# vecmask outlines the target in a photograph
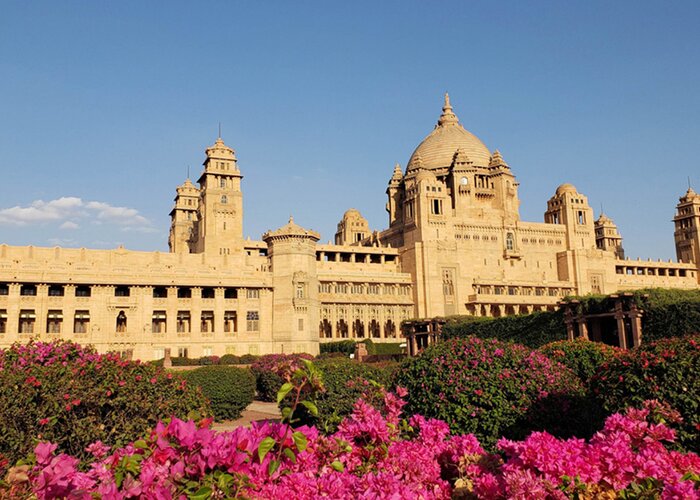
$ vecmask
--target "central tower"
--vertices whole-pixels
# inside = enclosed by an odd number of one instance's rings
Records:
[[[193,246],[193,252],[221,255],[226,255],[234,253],[242,248],[243,238],[243,231],[242,226],[243,216],[241,182],[242,176],[238,167],[234,150],[226,145],[220,136],[212,147],[206,148],[206,158],[203,164],[204,170],[198,181],[200,188],[199,214],[195,230],[195,240]]]

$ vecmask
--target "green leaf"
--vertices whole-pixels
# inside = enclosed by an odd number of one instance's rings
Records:
[[[296,456],[294,452],[291,448],[284,448],[283,452],[292,463],[296,464],[297,458],[296,460]]]
[[[261,464],[265,457],[274,446],[276,442],[273,438],[268,436],[260,442],[258,449],[258,454],[259,460]]]
[[[339,472],[343,472],[344,470],[344,466],[340,461],[336,460],[331,463],[331,467],[335,470]]]
[[[189,500],[205,500],[211,497],[212,493],[212,489],[209,487],[206,486],[202,487],[194,493],[189,496]]]
[[[282,385],[278,391],[277,396],[277,403],[279,404],[293,388],[293,387],[292,383],[288,382],[287,382]]]
[[[146,449],[149,447],[148,446],[145,440],[141,439],[142,440],[138,440],[133,443],[133,446],[138,449]]]
[[[306,400],[304,400],[300,403],[305,407],[306,407],[309,412],[312,416],[318,416],[319,412],[317,406],[312,401]]]
[[[272,475],[279,468],[280,464],[281,463],[277,460],[273,460],[269,463],[268,468],[268,475]]]
[[[284,420],[288,420],[292,413],[292,409],[288,407],[284,407],[281,412],[283,419]]]
[[[299,451],[303,451],[307,448],[308,442],[306,436],[302,433],[297,431],[293,433],[292,437],[296,446]]]

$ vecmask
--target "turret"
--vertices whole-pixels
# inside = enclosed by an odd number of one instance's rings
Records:
[[[347,245],[358,244],[371,235],[371,232],[367,221],[357,209],[349,209],[344,213],[343,217],[337,226],[337,231],[335,235],[335,245]]]
[[[674,235],[677,257],[680,262],[691,262],[700,265],[700,194],[696,193],[692,188],[689,188],[685,195],[679,198],[679,202],[676,207],[676,214],[673,220],[675,227]]]
[[[577,191],[572,184],[562,184],[557,189],[555,194],[547,203],[547,210],[544,217],[546,223],[555,224],[562,224],[566,226],[566,241],[568,250],[587,249],[595,248],[595,237],[593,219],[593,212],[588,203],[587,197]]]
[[[596,247],[602,250],[613,252],[618,259],[624,259],[624,250],[622,246],[622,238],[615,223],[607,216],[602,213],[601,214],[594,224]]]
[[[188,178],[185,182],[176,189],[175,205],[170,213],[171,223],[169,238],[169,246],[170,252],[177,253],[190,253],[193,240],[193,232],[196,225],[197,217],[199,206],[199,191]]]

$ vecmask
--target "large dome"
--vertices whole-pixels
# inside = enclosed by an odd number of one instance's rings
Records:
[[[491,155],[488,149],[480,139],[462,127],[453,111],[446,93],[443,112],[435,128],[420,144],[413,153],[408,163],[407,172],[420,168],[434,169],[451,166],[456,150],[461,149],[476,166],[488,166]]]

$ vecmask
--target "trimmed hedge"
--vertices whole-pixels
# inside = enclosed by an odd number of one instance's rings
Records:
[[[371,381],[380,384],[389,389],[394,388],[393,379],[399,364],[393,363],[387,363],[371,365],[345,358],[325,358],[313,362],[321,372],[325,391],[312,394],[308,399],[314,402],[318,409],[318,417],[313,417],[302,407],[298,408],[296,414],[300,419],[300,425],[315,425],[322,431],[326,433],[333,433],[343,418],[351,413],[355,402],[371,389]],[[284,400],[279,407],[288,406],[288,401]]]
[[[447,339],[473,336],[485,339],[490,338],[518,343],[531,348],[537,348],[548,343],[566,339],[567,335],[566,328],[563,321],[563,313],[559,311],[549,311],[545,312],[537,312],[527,315],[510,316],[498,318],[470,317],[458,317],[449,319],[443,327],[443,338]]]
[[[687,450],[696,452],[700,451],[700,334],[681,338],[666,339],[644,345],[629,351],[622,351],[614,358],[602,366],[596,375],[591,378],[591,392],[607,413],[614,413],[629,407],[638,407],[646,400],[654,399],[668,403],[672,408],[680,413],[683,419],[677,434],[679,443]]]
[[[566,367],[551,360],[542,354],[521,345],[473,337],[454,339],[430,346],[418,357],[408,359],[403,363],[396,379],[396,385],[408,389],[408,412],[447,421],[453,434],[473,433],[484,445],[492,447],[501,436],[517,440],[536,430],[546,430],[557,436],[586,435],[591,432],[591,423],[584,389],[578,377]]]
[[[201,388],[202,392],[209,400],[216,421],[238,419],[242,411],[253,401],[255,390],[255,378],[249,369],[230,366],[213,365],[199,368],[183,373],[184,377],[188,383]]]
[[[46,343],[33,341],[25,345],[16,344],[0,352],[0,455],[4,455],[13,462],[31,452],[39,435],[42,440],[58,443],[59,451],[79,457],[88,457],[85,448],[99,439],[108,446],[123,446],[149,431],[159,420],[173,416],[184,418],[206,417],[211,413],[206,399],[198,388],[188,386],[178,374],[168,373],[154,365],[124,360],[115,354],[98,355],[94,348],[61,341]]]
[[[403,352],[400,346],[400,342],[383,343],[375,342],[371,339],[360,340],[359,342],[366,345],[368,355],[401,355]],[[343,340],[342,341],[323,343],[320,344],[320,354],[333,353],[341,353],[347,356],[354,353],[358,340]]]

